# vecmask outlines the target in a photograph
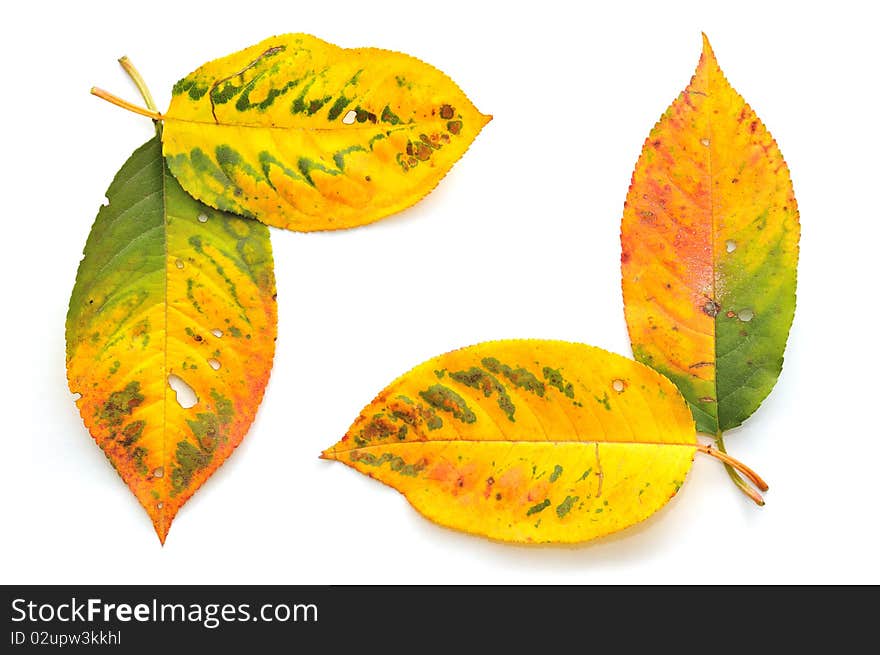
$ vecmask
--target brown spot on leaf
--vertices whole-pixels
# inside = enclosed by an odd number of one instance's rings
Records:
[[[447,104],[443,104],[440,109],[440,115],[442,119],[448,120],[454,117],[455,111],[454,107]]]
[[[460,134],[463,124],[461,120],[457,120],[447,122],[447,129],[451,134],[456,135]]]
[[[355,110],[355,118],[358,123],[363,123],[367,121],[374,124],[378,121],[376,115],[371,112],[359,108]]]
[[[705,304],[701,307],[702,311],[707,315],[713,318],[717,316],[721,308],[720,304],[716,300],[708,299]]]
[[[396,432],[396,428],[390,420],[381,415],[377,415],[369,421],[363,430],[362,436],[366,441],[380,440],[384,440]]]
[[[117,426],[121,425],[125,417],[131,415],[133,410],[141,404],[145,398],[140,392],[140,382],[133,381],[128,383],[123,390],[111,393],[101,408],[98,413],[101,419],[108,425],[113,426]]]
[[[122,437],[119,441],[124,446],[130,446],[141,437],[146,423],[144,420],[139,420],[128,424],[122,431]]]

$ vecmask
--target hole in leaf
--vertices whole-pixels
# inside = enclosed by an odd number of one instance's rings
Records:
[[[200,223],[205,223],[208,221],[208,217],[206,214],[202,213],[201,215],[200,213],[197,219]]]
[[[194,406],[198,403],[198,397],[194,390],[182,379],[178,376],[174,374],[169,374],[168,379],[168,384],[176,393],[176,399],[182,408],[188,409]]]
[[[158,478],[162,478],[164,475],[164,471],[163,467],[156,467],[158,468],[154,469],[152,473],[153,477]]]
[[[710,140],[707,138],[703,138],[700,142],[703,146],[708,147],[710,144]]]
[[[78,392],[74,392],[72,395],[74,401],[76,401],[82,398],[82,394]]]
[[[156,506],[159,510],[163,509],[164,505],[164,503],[160,501],[161,502],[158,502]]]
[[[621,393],[625,390],[626,384],[622,379],[614,379],[612,382],[612,387],[616,392]]]
[[[738,317],[741,321],[745,322],[749,322],[754,316],[754,312],[750,309],[743,309],[738,312]]]
[[[215,371],[220,369],[221,365],[220,361],[214,358],[209,358],[208,361],[209,366]]]
[[[342,119],[342,123],[348,125],[354,124],[358,113],[354,110],[350,110]]]
[[[729,254],[730,253],[736,250],[737,246],[736,242],[732,240],[727,240],[726,243],[726,250]]]
[[[182,259],[178,258],[175,262],[175,266],[179,269],[183,269],[184,267],[184,263]]]
[[[211,334],[216,337],[218,338],[222,338],[223,336],[223,332],[219,329],[216,328],[211,330]]]

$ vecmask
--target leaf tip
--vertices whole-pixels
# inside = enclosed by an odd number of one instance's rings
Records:
[[[170,526],[165,523],[165,521],[160,521],[158,522],[154,521],[154,528],[159,539],[160,545],[164,547],[164,543],[165,543]]]
[[[702,38],[702,54],[703,58],[710,60],[715,60],[714,52],[710,43],[708,37],[705,32],[701,32]]]

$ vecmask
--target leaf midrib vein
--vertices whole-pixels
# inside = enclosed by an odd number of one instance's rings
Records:
[[[707,151],[707,163],[709,182],[709,204],[712,227],[710,242],[712,262],[712,302],[719,306],[717,295],[717,283],[718,267],[716,245],[718,228],[714,203],[714,181],[713,172],[712,149],[715,145],[712,127],[712,118],[711,105],[713,98],[711,88],[711,66],[707,65],[706,75],[707,111],[707,125],[709,144]],[[715,363],[713,381],[712,380],[715,402],[715,422],[717,435],[721,435],[721,418],[719,414],[718,387],[718,331],[717,327],[718,321],[717,316],[721,315],[720,307],[713,320],[713,359]]]
[[[163,468],[162,485],[164,491],[161,495],[163,502],[161,518],[161,528],[163,533],[167,533],[166,518],[168,510],[164,503],[168,496],[168,482],[170,478],[171,470],[165,471],[166,464],[168,387],[168,328],[169,316],[168,287],[169,273],[168,232],[168,203],[166,183],[166,177],[169,173],[167,170],[161,144],[158,150],[159,163],[162,169],[162,188],[163,234],[164,278],[164,322],[163,345],[163,366],[162,370],[163,386],[162,456],[160,461]]]
[[[392,448],[404,445],[465,444],[475,443],[486,444],[518,444],[541,445],[576,444],[590,445],[595,444],[612,444],[658,446],[684,446],[696,448],[699,444],[695,441],[691,443],[621,440],[608,440],[590,439],[577,441],[573,440],[516,440],[494,439],[443,439],[429,440],[400,441],[394,442],[370,444],[365,446],[357,446],[350,448],[339,448],[335,446],[331,448],[329,452],[340,453],[381,448]]]
[[[161,118],[165,123],[172,122],[187,123],[196,125],[229,128],[242,128],[290,131],[294,130],[324,132],[355,131],[374,131],[387,132],[400,131],[406,129],[410,129],[435,123],[441,125],[446,122],[442,119],[434,119],[403,124],[384,126],[378,124],[360,125],[349,125],[343,124],[338,127],[319,127],[271,125],[245,123],[229,123],[186,119],[165,115]]]

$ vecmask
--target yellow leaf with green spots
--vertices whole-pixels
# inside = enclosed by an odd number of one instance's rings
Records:
[[[452,80],[442,72],[409,55],[373,48],[344,49],[305,34],[275,36],[234,54],[207,63],[177,83],[164,122],[163,147],[170,170],[189,193],[206,204],[276,226],[301,231],[342,229],[370,223],[413,205],[433,189],[465,151],[491,117],[481,114]]]
[[[647,138],[635,169],[622,220],[622,280],[627,323],[635,357],[675,381],[690,405],[699,431],[717,435],[746,421],[770,392],[781,371],[784,351],[794,312],[799,233],[799,216],[788,168],[776,143],[754,111],[728,83],[705,36],[702,55],[691,82],[664,113]]]
[[[158,136],[137,149],[120,170],[107,192],[108,204],[101,207],[87,241],[70,302],[66,327],[68,380],[86,427],[150,516],[162,542],[178,510],[241,442],[257,409],[271,370],[276,332],[275,280],[268,230],[264,225],[209,208],[184,193],[164,164]]]
[[[342,439],[321,457],[337,460],[399,490],[420,513],[439,524],[499,540],[517,542],[580,542],[614,532],[647,518],[669,501],[683,484],[699,446],[689,408],[672,382],[644,365],[594,347],[558,341],[516,340],[481,343],[430,359],[391,383],[365,408]]]

